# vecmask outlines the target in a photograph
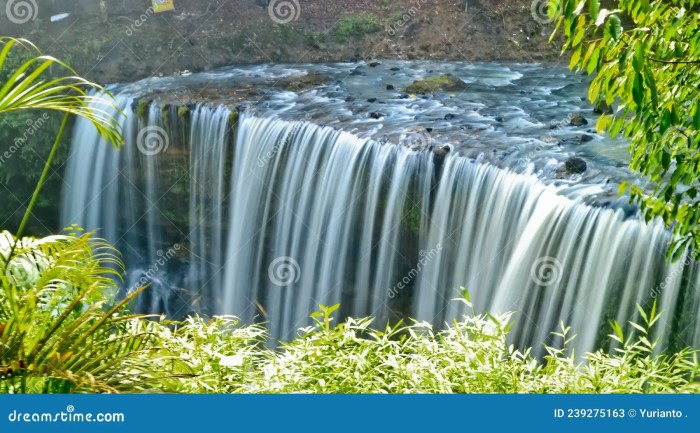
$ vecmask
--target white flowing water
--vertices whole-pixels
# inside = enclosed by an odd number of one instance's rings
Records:
[[[379,322],[412,316],[440,327],[466,313],[463,304],[453,301],[461,287],[470,291],[476,312],[516,311],[512,336],[514,343],[539,347],[563,321],[578,334],[572,346],[579,354],[604,344],[610,320],[638,319],[635,303],[648,307],[655,297],[664,313],[656,334],[663,345],[689,344],[700,347],[700,273],[692,260],[668,265],[663,259],[670,236],[659,223],[646,224],[615,209],[588,206],[563,189],[541,183],[536,176],[517,174],[454,154],[439,161],[433,153],[377,143],[345,132],[308,123],[241,115],[234,136],[229,129],[229,109],[199,106],[193,110],[188,122],[152,103],[145,124],[135,118],[129,99],[118,99],[128,117],[122,120],[127,144],[120,153],[105,146],[88,123],[80,121],[75,130],[63,207],[63,222],[96,230],[122,250],[127,267],[127,288],[152,283],[139,306],[140,310],[180,316],[191,310],[207,314],[234,314],[246,322],[265,321],[276,338],[291,339],[319,304],[341,304],[341,316],[376,316]],[[164,142],[151,143],[143,131],[164,133]],[[184,224],[176,215],[186,215]]]
[[[628,320],[637,318],[635,304],[647,306],[658,296],[658,308],[664,312],[657,335],[662,345],[667,344],[673,330],[681,310],[691,317],[698,317],[700,297],[696,265],[685,267],[686,258],[679,263],[667,264],[664,260],[669,236],[660,223],[643,224],[639,219],[626,218],[623,211],[588,206],[561,195],[554,187],[542,185],[535,176],[519,175],[454,156],[447,161],[437,194],[427,245],[443,245],[441,252],[420,274],[413,310],[415,317],[438,325],[451,322],[466,312],[464,304],[450,301],[459,294],[456,289],[462,287],[470,291],[476,312],[516,312],[512,336],[515,341],[537,346],[540,342],[547,342],[551,332],[558,329],[561,322],[572,327],[577,336],[571,346],[579,355],[601,343],[600,336],[611,332],[608,322],[615,319],[629,332]],[[700,343],[697,325],[691,321],[682,325],[682,332],[696,346]],[[681,291],[685,296],[685,303],[678,303]]]

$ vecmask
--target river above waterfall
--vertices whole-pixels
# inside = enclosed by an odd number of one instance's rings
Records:
[[[608,203],[616,199],[617,184],[623,180],[634,182],[637,178],[626,169],[629,156],[626,142],[599,135],[595,129],[596,116],[586,96],[588,77],[568,71],[565,67],[542,64],[435,62],[424,61],[383,61],[374,67],[366,63],[278,65],[262,65],[227,68],[212,72],[148,79],[116,88],[120,91],[134,95],[156,95],[155,99],[179,105],[195,101],[233,106],[241,105],[263,116],[273,115],[288,120],[303,120],[353,133],[359,137],[406,146],[439,147],[445,145],[465,156],[482,159],[492,164],[518,172],[534,172],[545,182],[576,186],[575,194],[590,195],[595,202]],[[446,73],[453,74],[468,84],[468,90],[457,92],[439,92],[428,95],[410,95],[403,90],[414,81]],[[328,79],[326,83],[302,90],[285,90],[281,81],[309,74],[320,74]],[[559,170],[563,162],[572,155],[583,158],[588,166],[584,174],[562,176]],[[588,125],[571,126],[569,116],[580,112],[588,120]],[[227,95],[242,88],[243,100],[234,102]]]

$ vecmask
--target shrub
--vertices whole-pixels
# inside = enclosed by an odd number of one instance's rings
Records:
[[[339,42],[343,42],[351,38],[361,37],[368,34],[374,33],[380,30],[380,25],[378,20],[373,14],[361,14],[363,15],[349,16],[341,18],[337,25],[334,36]]]
[[[142,362],[146,353],[151,357],[156,339],[150,331],[148,322],[130,314],[124,306],[139,293],[129,294],[120,301],[115,301],[116,285],[114,278],[120,267],[111,247],[89,233],[78,236],[53,236],[41,239],[25,238],[17,240],[5,231],[0,237],[0,391],[8,393],[43,393],[139,391],[149,389],[161,376],[158,370],[150,368],[151,362]]]
[[[382,331],[371,328],[372,318],[354,319],[332,326],[332,314],[338,306],[322,307],[314,316],[316,325],[300,330],[300,336],[276,349],[267,349],[264,344],[269,341],[266,332],[259,325],[241,326],[233,318],[191,319],[173,329],[161,328],[159,345],[169,350],[170,356],[187,362],[196,376],[176,378],[164,383],[164,390],[177,392],[254,393],[616,393],[699,392],[700,387],[696,380],[699,370],[696,351],[688,349],[672,354],[661,353],[647,337],[658,317],[653,313],[646,315],[637,335],[624,338],[618,328],[611,338],[622,345],[611,354],[600,350],[579,360],[567,352],[566,345],[574,338],[566,326],[554,335],[561,339],[561,348],[548,347],[545,359],[534,359],[530,349],[518,350],[507,342],[510,314],[495,317],[490,315],[467,316],[436,334],[429,324],[420,322],[386,327]]]

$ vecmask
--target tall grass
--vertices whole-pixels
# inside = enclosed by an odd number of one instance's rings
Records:
[[[316,325],[300,330],[299,337],[275,350],[266,348],[267,334],[261,326],[240,326],[235,318],[217,317],[208,321],[198,318],[160,328],[160,346],[174,358],[184,361],[195,373],[192,377],[172,379],[163,385],[165,390],[176,392],[237,393],[676,393],[694,393],[700,391],[697,351],[689,349],[670,354],[662,353],[646,338],[658,317],[654,312],[645,316],[637,335],[626,337],[614,332],[610,337],[621,344],[612,354],[600,350],[579,359],[567,351],[566,344],[574,337],[564,325],[556,334],[562,343],[559,348],[548,347],[545,359],[535,359],[528,350],[521,351],[506,342],[511,316],[472,315],[454,323],[443,331],[435,332],[429,324],[420,322],[379,329],[372,328],[372,318],[351,319],[336,325],[331,324],[334,307],[322,307],[315,315]]]

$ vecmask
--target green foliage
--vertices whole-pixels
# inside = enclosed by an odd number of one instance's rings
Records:
[[[21,220],[25,202],[31,195],[40,176],[48,149],[60,125],[60,114],[42,110],[24,110],[0,114],[0,183],[12,186],[11,190],[0,187],[0,199],[4,205],[0,207],[0,220],[4,227],[18,228]],[[43,199],[38,202],[35,213],[40,221],[34,220],[29,228],[32,233],[48,234],[45,226],[58,227],[55,198],[61,195],[61,182],[47,184],[47,196],[55,199]],[[12,72],[29,59],[28,50],[13,50],[5,60],[5,66],[0,72],[0,83],[6,82]],[[62,146],[55,162],[60,166],[66,160],[68,153],[68,146]],[[62,144],[68,144],[67,138]]]
[[[177,116],[182,119],[187,118],[190,114],[190,110],[187,106],[183,105],[177,107]]]
[[[372,318],[352,319],[334,326],[332,315],[339,306],[322,307],[313,316],[316,325],[301,329],[299,337],[275,350],[267,347],[271,342],[263,325],[241,325],[235,317],[189,318],[183,322],[155,321],[130,316],[124,307],[127,300],[110,306],[113,268],[104,268],[98,263],[111,260],[109,247],[87,235],[23,241],[17,256],[22,264],[4,270],[1,325],[0,392],[126,392],[157,391],[184,393],[616,393],[699,392],[697,352],[687,349],[671,355],[660,353],[648,335],[658,319],[654,307],[648,315],[642,311],[643,325],[633,324],[638,335],[625,338],[619,325],[613,324],[612,339],[621,345],[612,355],[602,351],[586,355],[585,362],[579,362],[565,347],[573,338],[568,327],[554,334],[563,340],[560,348],[546,347],[548,355],[541,361],[530,355],[531,349],[519,351],[507,342],[511,315],[468,315],[437,334],[428,323],[399,324],[378,330],[371,327]],[[5,235],[5,253],[12,240]]]
[[[162,389],[168,392],[187,393],[244,393],[256,389],[259,372],[255,371],[272,353],[264,348],[267,333],[263,327],[258,325],[238,326],[239,320],[234,317],[215,317],[209,320],[198,317],[191,317],[182,322],[150,322],[151,330],[157,337],[158,352],[155,358],[155,363],[160,371],[167,371],[169,376],[160,382]],[[144,353],[144,363],[154,362],[153,353]]]
[[[25,238],[17,240],[6,232],[1,232],[0,240],[0,392],[11,393],[114,392],[147,390],[155,379],[160,379],[160,371],[153,367],[151,351],[156,340],[153,334],[147,332],[148,322],[128,314],[125,306],[137,293],[128,294],[121,302],[112,302],[116,287],[114,278],[121,267],[110,246],[90,234],[48,237],[43,239]]]
[[[347,16],[340,19],[335,30],[334,35],[335,39],[343,43],[349,39],[359,37],[379,31],[381,27],[378,18],[371,14],[363,14],[359,15]]]
[[[140,98],[138,101],[136,111],[137,118],[138,117],[142,119],[147,119],[149,107],[150,107],[151,101],[145,98]]]
[[[153,329],[158,332],[159,346],[168,350],[168,358],[182,361],[173,378],[163,383],[164,391],[207,393],[539,393],[637,393],[700,392],[696,376],[700,373],[695,350],[686,350],[670,355],[660,353],[648,336],[658,317],[653,313],[643,315],[645,324],[635,326],[639,331],[637,336],[619,337],[615,332],[611,337],[621,345],[612,355],[602,351],[586,355],[585,362],[578,361],[565,347],[574,337],[566,327],[553,334],[561,339],[561,348],[546,347],[548,355],[541,361],[533,357],[530,349],[519,351],[507,342],[506,337],[511,326],[510,315],[469,315],[436,334],[430,324],[419,322],[376,330],[371,327],[372,318],[350,319],[333,327],[331,316],[337,305],[311,314],[317,324],[300,330],[300,336],[277,350],[264,348],[269,337],[261,326],[240,326],[235,318],[191,319],[181,324],[166,323]],[[173,368],[175,364],[166,363],[161,366],[166,370]]]
[[[91,122],[105,140],[116,146],[123,144],[118,121],[105,108],[111,103],[103,96],[107,94],[102,87],[81,78],[66,64],[48,56],[43,56],[31,42],[21,39],[0,37],[0,131],[1,146],[0,161],[6,182],[13,181],[14,190],[3,189],[6,205],[0,213],[3,225],[10,223],[14,225],[22,212],[16,235],[20,238],[30,223],[30,217],[35,208],[40,210],[48,208],[49,202],[38,195],[52,172],[53,161],[64,161],[67,150],[61,146],[69,119],[73,116],[83,117]],[[53,198],[59,194],[60,185],[54,185]],[[43,224],[39,222],[39,229],[34,231],[43,232]],[[63,120],[59,120],[56,114],[63,115]],[[35,169],[43,165],[43,172]]]
[[[562,29],[567,39],[562,50],[571,52],[570,69],[596,75],[590,85],[588,95],[591,102],[602,100],[609,104],[617,102],[617,112],[601,116],[597,124],[598,130],[605,130],[613,137],[621,134],[630,140],[632,157],[630,167],[649,178],[650,185],[621,185],[621,193],[629,189],[632,197],[643,209],[647,220],[659,216],[676,234],[675,246],[669,252],[675,260],[690,246],[700,255],[700,201],[698,197],[700,162],[698,147],[700,136],[700,34],[697,30],[700,2],[695,0],[650,1],[646,0],[619,0],[615,10],[601,9],[599,0],[550,0],[550,11],[558,15],[557,29]],[[628,29],[622,25],[631,22]]]
[[[7,77],[0,87],[0,113],[32,109],[47,109],[85,118],[91,121],[103,138],[114,145],[121,145],[123,140],[119,133],[119,125],[116,119],[98,106],[91,107],[92,103],[104,101],[102,97],[89,95],[89,90],[104,91],[100,86],[76,76],[76,72],[66,64],[50,56],[43,56],[31,42],[20,39],[0,37],[0,68]],[[6,65],[6,60],[15,47],[20,47],[32,53],[28,60],[12,69],[10,64]],[[64,70],[68,75],[55,78],[49,76],[48,72],[53,66]]]

